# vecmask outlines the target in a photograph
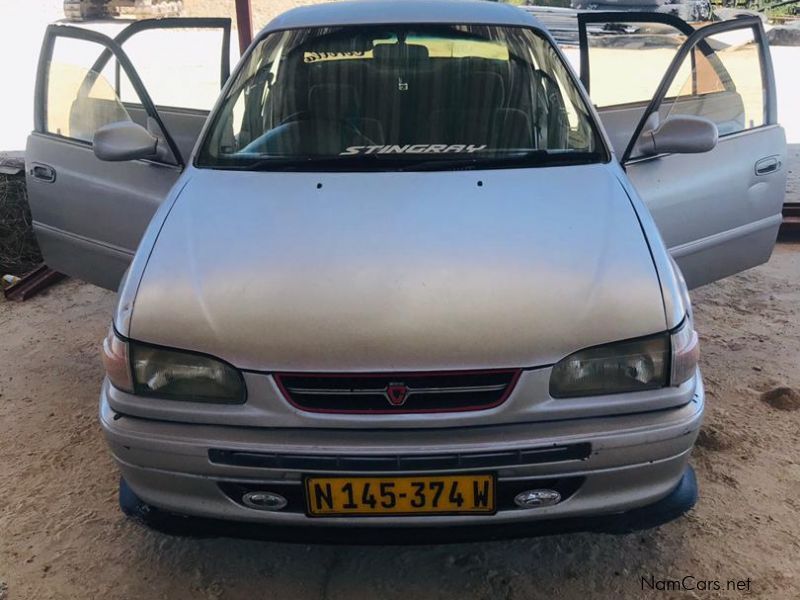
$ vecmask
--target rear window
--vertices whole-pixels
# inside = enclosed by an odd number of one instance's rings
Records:
[[[573,79],[548,40],[525,28],[469,25],[457,26],[392,25],[379,27],[342,27],[293,30],[271,33],[250,54],[213,119],[196,164],[201,167],[265,170],[398,170],[550,165],[605,161],[606,153]]]

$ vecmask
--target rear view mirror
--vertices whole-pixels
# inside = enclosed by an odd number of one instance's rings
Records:
[[[716,146],[718,139],[718,130],[716,125],[706,118],[686,115],[670,116],[653,129],[643,131],[637,144],[637,154],[648,156],[670,153],[700,153],[710,151]]]
[[[394,43],[376,45],[373,50],[373,59],[378,66],[384,68],[420,68],[422,64],[428,61],[429,57],[429,53],[426,46],[417,44]]]
[[[150,158],[157,158],[159,139],[143,127],[130,121],[124,121],[108,124],[98,129],[93,136],[93,152],[100,160],[109,161],[123,161]]]

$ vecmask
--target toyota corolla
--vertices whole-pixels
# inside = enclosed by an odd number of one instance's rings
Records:
[[[777,121],[771,65],[760,20],[742,19],[695,29],[671,16],[597,12],[579,17],[581,78],[535,17],[504,4],[450,0],[362,1],[300,7],[277,18],[259,33],[229,78],[223,46],[220,97],[210,112],[157,102],[125,51],[130,38],[149,28],[229,28],[226,20],[163,20],[138,23],[115,38],[68,25],[48,28],[38,80],[36,126],[28,144],[28,183],[37,234],[51,267],[119,291],[118,306],[102,350],[107,374],[100,397],[100,422],[120,471],[122,509],[152,523],[174,515],[347,537],[383,530],[436,529],[453,539],[485,529],[490,535],[576,528],[621,531],[660,524],[689,510],[698,495],[689,457],[702,420],[705,394],[698,366],[698,344],[687,290],[767,261],[775,241],[783,200],[785,140]],[[97,51],[62,111],[52,87],[60,80],[58,53],[69,42],[93,45]],[[647,97],[609,100],[607,79],[652,81]],[[649,40],[641,51],[628,51],[629,68],[603,69],[602,60],[621,47],[619,35]],[[660,34],[670,57],[655,78],[645,54]]]

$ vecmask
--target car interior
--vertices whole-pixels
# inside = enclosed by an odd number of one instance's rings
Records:
[[[296,48],[288,57],[275,82],[261,84],[271,87],[261,111],[247,115],[236,144],[242,152],[281,155],[336,155],[349,146],[431,144],[486,146],[491,149],[567,148],[569,128],[564,99],[556,82],[543,71],[531,68],[531,63],[512,56],[504,60],[479,57],[431,57],[425,45],[409,43],[381,43],[374,46],[371,57],[339,57],[309,62],[303,47]]]

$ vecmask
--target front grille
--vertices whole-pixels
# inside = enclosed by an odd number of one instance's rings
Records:
[[[209,449],[208,454],[210,462],[230,466],[301,471],[306,472],[418,472],[465,469],[514,467],[574,460],[584,460],[591,455],[591,445],[585,442],[566,445],[557,445],[509,450],[435,454],[363,455],[311,454],[290,454],[264,453],[222,449]]]
[[[313,412],[382,414],[405,413],[454,412],[486,409],[498,406],[509,396],[520,374],[517,368],[503,370],[431,373],[345,374],[275,374],[273,378],[289,403],[300,409]]]

